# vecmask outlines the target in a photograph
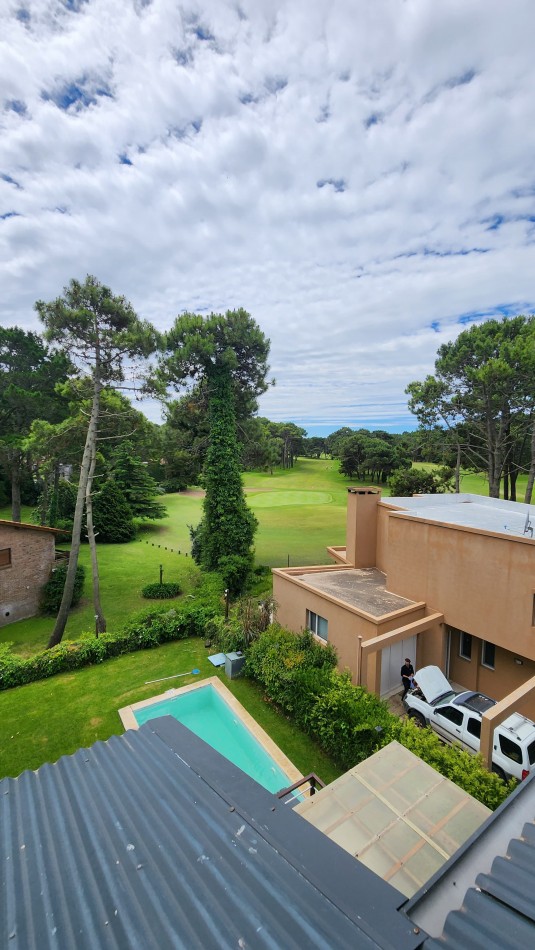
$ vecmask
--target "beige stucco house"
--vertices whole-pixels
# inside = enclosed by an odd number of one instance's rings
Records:
[[[405,657],[410,657],[416,668],[435,663],[454,681],[469,689],[480,690],[499,700],[535,675],[535,507],[469,494],[424,495],[407,498],[381,498],[380,488],[348,488],[346,547],[328,548],[335,565],[273,570],[273,575],[279,622],[293,630],[311,629],[318,639],[332,643],[337,650],[340,668],[350,668],[355,683],[365,685],[383,696],[400,689],[400,669]],[[524,710],[535,719],[535,695]]]
[[[31,524],[0,520],[0,627],[19,620],[33,616],[38,612],[39,601],[42,587],[49,578],[55,562],[55,537],[65,535],[56,529]]]

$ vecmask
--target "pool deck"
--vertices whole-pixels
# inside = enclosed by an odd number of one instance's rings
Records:
[[[147,699],[119,709],[119,715],[125,730],[139,728],[135,715],[135,711],[210,685],[216,690],[219,695],[263,748],[288,777],[288,786],[302,779],[302,775],[266,732],[258,724],[231,692],[220,680],[216,675],[178,688],[171,688],[162,693]]]

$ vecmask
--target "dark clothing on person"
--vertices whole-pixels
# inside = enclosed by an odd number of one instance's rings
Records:
[[[412,665],[405,663],[401,668],[401,676],[402,684],[404,688],[403,699],[412,685],[412,679],[414,675],[414,669]]]

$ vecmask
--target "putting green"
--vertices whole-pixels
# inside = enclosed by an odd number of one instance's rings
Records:
[[[281,507],[288,506],[288,507],[330,505],[333,501],[333,495],[327,492],[311,491],[288,490],[286,491],[270,491],[247,494],[247,503],[252,509]]]

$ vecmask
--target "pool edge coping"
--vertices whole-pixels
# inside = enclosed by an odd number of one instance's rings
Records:
[[[180,687],[173,687],[157,695],[121,708],[118,712],[125,730],[139,728],[134,711],[175,697],[210,685],[215,689],[220,696],[240,719],[242,723],[287,776],[289,785],[302,779],[303,775],[262,727],[258,724],[254,718],[234,696],[225,684],[216,676],[212,676],[199,681]]]

